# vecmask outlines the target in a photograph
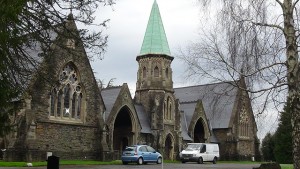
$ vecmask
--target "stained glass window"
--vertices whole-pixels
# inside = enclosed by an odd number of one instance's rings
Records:
[[[79,75],[73,63],[68,63],[62,70],[59,75],[59,85],[51,91],[50,98],[50,106],[49,114],[50,118],[66,120],[79,120],[83,121],[83,117],[82,112],[84,112],[83,109],[83,98],[84,96],[82,92],[82,88]]]

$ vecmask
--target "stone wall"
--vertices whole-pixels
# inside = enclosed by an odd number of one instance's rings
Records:
[[[38,123],[37,126],[36,138],[34,148],[54,152],[59,152],[62,156],[65,152],[70,154],[66,156],[69,159],[83,159],[86,157],[94,159],[97,157],[94,154],[100,151],[99,141],[100,139],[100,134],[98,133],[98,129],[93,126],[75,125],[70,124],[48,123]],[[76,156],[76,152],[78,153]]]

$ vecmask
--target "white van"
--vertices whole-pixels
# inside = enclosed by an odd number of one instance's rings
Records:
[[[218,144],[204,143],[188,143],[188,145],[185,150],[183,150],[180,154],[180,161],[181,159],[182,163],[189,162],[197,162],[200,164],[202,164],[204,162],[211,162],[215,165],[220,156],[219,153],[219,148]]]

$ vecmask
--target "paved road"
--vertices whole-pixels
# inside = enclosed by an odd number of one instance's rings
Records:
[[[75,165],[77,166],[70,166],[66,165],[58,167],[61,169],[253,169],[253,167],[259,167],[259,164],[217,164],[205,163],[206,164],[189,163],[183,164],[179,163],[173,164],[168,163],[168,164],[159,165],[157,164],[137,165],[136,164],[122,165],[99,165],[81,166]],[[35,169],[47,169],[46,165],[43,167],[0,167],[0,169],[30,169],[28,168]]]

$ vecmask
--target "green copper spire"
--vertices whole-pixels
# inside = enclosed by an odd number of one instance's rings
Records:
[[[155,0],[153,4],[151,12],[148,23],[143,42],[140,53],[139,55],[154,54],[164,54],[170,56],[172,56],[171,55],[167,39],[160,14],[158,5],[157,4],[156,0]]]

